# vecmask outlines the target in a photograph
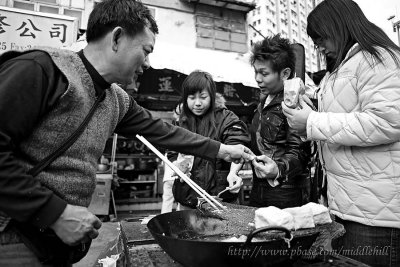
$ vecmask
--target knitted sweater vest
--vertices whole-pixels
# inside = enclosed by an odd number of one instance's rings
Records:
[[[130,103],[128,94],[119,87],[113,84],[106,92],[105,100],[101,102],[84,131],[70,148],[53,162],[43,171],[35,177],[44,185],[69,204],[88,207],[96,184],[95,173],[96,175],[97,162],[103,151],[107,140],[113,132],[118,122],[123,118],[127,111]],[[77,54],[71,51],[50,49],[42,49],[49,54],[56,65],[66,77],[69,84],[67,89],[53,109],[42,118],[29,137],[20,144],[20,153],[18,157],[19,164],[27,171],[33,167],[44,158],[55,151],[79,126],[86,116],[96,100],[95,91],[92,81],[81,60]]]

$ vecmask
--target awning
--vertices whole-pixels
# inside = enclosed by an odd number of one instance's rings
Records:
[[[208,71],[216,82],[239,83],[251,87],[258,88],[257,84],[254,77],[254,72],[249,62],[249,53],[243,54],[232,52],[227,52],[215,50],[190,47],[166,43],[156,41],[154,52],[150,54],[150,62],[153,69],[170,69],[187,75],[196,70]],[[74,51],[78,51],[86,46],[86,41],[81,39],[67,48]]]
[[[158,42],[156,41],[154,52],[150,56],[150,60],[151,66],[155,69],[169,69],[180,72],[187,75],[194,70],[202,70],[210,73],[216,82],[241,83],[246,86],[258,88],[257,84],[254,77],[254,72],[249,62],[249,54],[242,54],[231,52],[226,52],[214,50],[197,48],[192,48],[178,45]]]
[[[252,10],[256,7],[256,4],[254,0],[186,0],[187,2],[194,3],[198,3],[215,6],[217,7],[236,10],[245,11],[246,13]]]

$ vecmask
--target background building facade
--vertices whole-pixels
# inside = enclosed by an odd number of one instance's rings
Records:
[[[262,40],[264,36],[269,36],[279,34],[294,43],[299,43],[303,45],[305,49],[306,61],[305,59],[306,70],[312,72],[318,71],[320,67],[318,61],[317,51],[314,49],[314,45],[312,41],[308,36],[306,32],[307,18],[308,15],[321,0],[317,1],[313,0],[256,0],[256,8],[248,13],[249,35],[250,44]]]

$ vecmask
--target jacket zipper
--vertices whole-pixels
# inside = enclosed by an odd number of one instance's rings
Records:
[[[324,187],[327,181],[325,161],[323,156],[322,147],[322,141],[318,141],[319,145],[319,156],[321,164],[323,175],[323,180],[322,187]],[[321,87],[321,92],[319,96],[320,100],[320,104],[318,106],[318,112],[323,112],[323,101],[324,95],[326,92],[326,85],[328,77],[332,74],[328,74],[328,76],[323,81],[323,83]]]

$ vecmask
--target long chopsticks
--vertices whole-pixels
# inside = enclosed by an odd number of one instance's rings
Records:
[[[111,157],[111,164],[110,162],[111,168],[111,173],[113,177],[114,173],[114,172],[116,152],[117,143],[118,135],[114,133],[113,138],[112,146]]]
[[[111,160],[111,164],[110,162],[111,168],[111,177],[114,178],[114,174],[116,166],[115,163],[116,154],[117,144],[118,135],[115,133],[114,132],[112,145]],[[112,189],[111,192],[111,197],[112,203],[115,219],[117,219],[117,213],[114,196],[113,191]]]
[[[191,188],[208,202],[214,209],[219,210],[219,209],[216,205],[223,209],[227,208],[224,206],[211,196],[203,189],[194,182],[186,175],[166,157],[156,148],[150,143],[142,136],[138,135],[135,136],[142,142],[151,150],[161,159],[174,171],[178,174],[178,176],[184,180]]]

